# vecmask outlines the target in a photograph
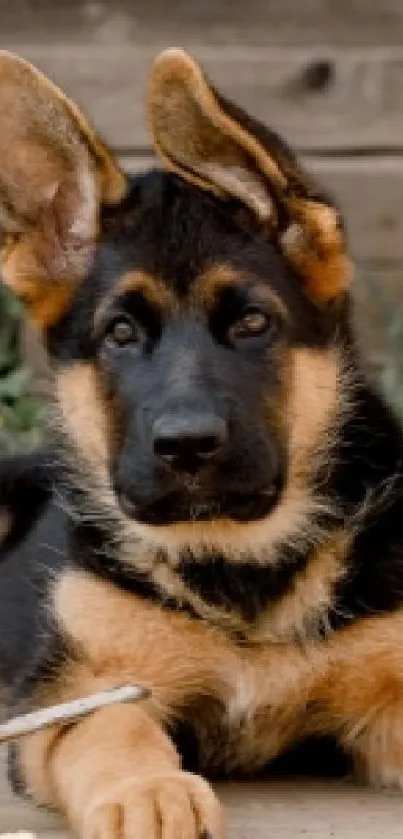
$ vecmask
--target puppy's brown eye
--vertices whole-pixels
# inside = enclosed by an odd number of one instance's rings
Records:
[[[240,318],[230,327],[229,334],[230,340],[239,340],[245,338],[250,338],[262,336],[270,330],[272,324],[271,320],[267,314],[258,309],[249,308],[241,318]]]
[[[139,339],[140,336],[135,324],[130,319],[122,318],[115,321],[110,327],[107,333],[106,338],[109,343],[119,347],[123,347],[129,344],[136,343]]]

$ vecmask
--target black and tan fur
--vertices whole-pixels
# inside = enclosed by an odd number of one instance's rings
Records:
[[[42,332],[51,360],[54,398],[50,412],[51,443],[46,451],[0,463],[2,565],[0,571],[0,670],[9,686],[11,707],[37,707],[118,683],[138,682],[150,688],[152,697],[141,705],[106,708],[67,730],[56,729],[27,738],[12,756],[13,778],[39,802],[58,807],[84,839],[172,839],[222,835],[221,809],[205,777],[254,774],[305,739],[330,737],[371,781],[403,788],[403,433],[396,419],[368,381],[354,342],[349,287],[352,273],[341,216],[328,196],[306,175],[282,140],[216,93],[189,55],[172,49],[158,58],[151,73],[148,104],[150,130],[163,167],[132,179],[124,175],[73,104],[30,65],[9,54],[0,55],[0,207],[5,236],[1,272]]]

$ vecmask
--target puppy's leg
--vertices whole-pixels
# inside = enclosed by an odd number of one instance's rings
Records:
[[[72,828],[84,839],[151,839],[158,836],[167,839],[195,839],[207,835],[218,839],[222,834],[220,806],[208,784],[201,778],[181,770],[179,756],[164,730],[147,710],[134,705],[104,708],[57,737],[49,733],[37,735],[24,745],[20,758],[24,773],[36,797],[58,806],[65,814]]]
[[[323,698],[328,725],[337,732],[342,744],[352,755],[357,768],[357,773],[373,784],[403,788],[403,613],[363,620],[358,624],[338,634],[330,646],[331,652],[329,672],[325,681]]]
[[[211,788],[202,778],[182,771],[179,756],[167,733],[167,723],[183,705],[187,696],[204,689],[218,690],[216,673],[227,653],[203,625],[162,609],[81,572],[67,570],[55,588],[53,612],[66,643],[58,664],[37,679],[33,696],[32,678],[28,680],[28,705],[37,707],[92,693],[117,684],[140,683],[151,690],[151,698],[140,703],[105,707],[70,728],[54,728],[25,738],[20,745],[18,766],[22,779],[36,800],[63,810],[73,828],[82,839],[193,839],[208,835],[217,839],[221,836],[221,809]]]

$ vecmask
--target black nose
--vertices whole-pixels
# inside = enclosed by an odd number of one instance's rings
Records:
[[[155,455],[176,468],[193,470],[199,466],[205,461],[216,456],[226,441],[227,435],[227,429],[226,422],[220,417],[214,414],[166,414],[156,420],[153,427],[153,445]]]

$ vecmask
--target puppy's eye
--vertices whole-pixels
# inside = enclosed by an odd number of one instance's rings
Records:
[[[235,341],[262,336],[271,331],[273,326],[273,320],[264,312],[256,308],[249,308],[239,319],[232,324],[229,330],[229,335],[230,341]]]
[[[113,322],[108,329],[105,335],[106,342],[110,345],[118,347],[124,347],[130,344],[138,343],[141,338],[140,330],[130,318],[122,317]]]

